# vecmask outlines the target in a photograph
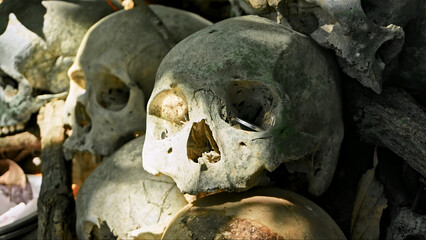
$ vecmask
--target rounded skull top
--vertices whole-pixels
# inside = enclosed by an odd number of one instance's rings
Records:
[[[181,209],[171,221],[163,234],[162,239],[275,239],[279,240],[290,239],[346,239],[339,227],[326,212],[313,202],[295,193],[276,188],[260,188],[241,193],[219,193],[199,199]]]
[[[337,66],[331,57],[306,36],[264,18],[253,16],[243,16],[222,21],[193,34],[176,45],[164,58],[157,73],[156,80],[148,105],[146,141],[143,150],[143,167],[152,174],[163,173],[173,178],[182,191],[192,194],[219,190],[232,191],[243,191],[259,183],[264,169],[272,171],[284,162],[289,172],[298,172],[308,183],[310,192],[317,195],[325,191],[333,176],[343,135],[343,128]]]
[[[155,21],[160,19],[174,39],[178,41],[212,23],[195,14],[185,11],[158,5],[150,5],[150,9],[159,17],[153,21],[139,6],[129,10],[118,11],[104,18],[91,27],[85,36],[80,46],[73,64],[69,70],[70,84],[70,90],[66,101],[65,122],[71,126],[73,131],[72,135],[64,143],[66,158],[72,158],[73,153],[79,151],[88,151],[93,154],[104,155],[109,155],[125,143],[134,138],[135,132],[144,131],[145,127],[146,103],[152,90],[157,69],[162,59],[170,49],[163,36],[156,26],[161,23]]]

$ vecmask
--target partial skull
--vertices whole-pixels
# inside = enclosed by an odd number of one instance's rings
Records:
[[[141,162],[141,147],[145,138],[141,136],[129,142],[105,159],[86,180],[78,193],[76,201],[77,222],[76,224],[78,239],[106,239],[119,237],[121,239],[159,239],[167,225],[178,211],[187,204],[184,197],[171,179],[166,176],[153,176],[143,170]]]
[[[144,169],[153,174],[162,173],[172,177],[183,192],[194,194],[219,190],[234,191],[243,191],[259,183],[265,170],[272,171],[285,162],[290,172],[300,172],[309,183],[309,190],[317,196],[326,190],[333,176],[343,135],[343,128],[337,66],[333,59],[307,37],[267,19],[255,16],[245,16],[225,20],[191,35],[175,46],[163,60],[158,70],[154,89],[148,103],[146,142],[143,149]]]
[[[240,193],[220,193],[202,198],[184,207],[170,223],[165,231],[162,239],[346,239],[339,227],[327,213],[317,205],[304,197],[295,193],[276,188],[262,188]]]
[[[61,1],[42,1],[39,8],[30,9],[26,15],[17,17],[13,14],[9,14],[9,20],[6,30],[0,37],[0,135],[22,130],[25,124],[35,112],[49,100],[55,97],[65,97],[69,84],[67,72],[73,61],[79,45],[89,27],[101,18],[112,12],[107,5],[94,2],[73,3]],[[34,21],[41,18],[40,22]],[[31,26],[29,30],[26,25]]]
[[[66,101],[65,122],[72,127],[72,136],[66,140],[64,145],[66,157],[70,159],[74,153],[86,151],[96,155],[108,155],[134,137],[135,132],[143,132],[145,128],[146,103],[152,90],[157,69],[162,59],[170,49],[161,33],[156,27],[157,22],[152,22],[140,6],[130,10],[122,10],[108,16],[97,23],[88,31],[78,51],[75,62],[69,70],[70,84],[70,90]],[[184,11],[162,6],[150,5],[151,9],[160,19],[176,40],[180,40],[192,33],[211,24],[210,22],[194,14]]]
[[[363,85],[378,93],[382,92],[382,73],[386,65],[401,51],[404,41],[404,32],[402,28],[389,20],[398,23],[403,23],[407,21],[407,15],[400,9],[409,10],[415,15],[416,5],[420,5],[420,1],[387,1],[375,0],[369,1],[355,0],[345,1],[323,0],[292,0],[288,1],[276,0],[242,0],[249,6],[255,10],[276,10],[278,22],[286,19],[295,30],[309,35],[318,43],[325,48],[332,49],[338,57],[338,62],[343,71],[351,77],[356,79]],[[377,12],[378,17],[369,18],[372,16],[364,12],[363,5],[380,3],[387,8],[372,13],[373,15]],[[406,16],[394,17],[396,12]],[[369,10],[373,12],[370,5]],[[379,24],[387,24],[383,26]]]

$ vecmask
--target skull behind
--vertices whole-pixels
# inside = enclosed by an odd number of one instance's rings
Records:
[[[178,211],[187,204],[183,195],[176,186],[172,179],[166,176],[153,176],[143,170],[141,162],[141,147],[144,143],[144,136],[140,136],[124,145],[105,159],[86,180],[78,193],[76,201],[76,228],[78,239],[122,239],[159,239],[166,226]]]
[[[69,85],[67,71],[73,61],[81,40],[89,27],[98,20],[111,12],[107,5],[92,2],[74,3],[55,1],[42,1],[39,8],[32,9],[24,16],[17,18],[14,14],[10,14],[7,29],[0,37],[0,128],[4,134],[18,130],[22,130],[26,121],[30,119],[32,113],[36,112],[49,99],[55,95],[42,94],[39,93],[58,93],[66,91]],[[37,33],[27,28],[28,24],[41,31]],[[34,19],[43,18],[43,22],[34,22]]]
[[[269,20],[253,16],[246,16],[226,20],[195,33],[175,46],[164,59],[159,68],[153,92],[148,103],[147,130],[143,154],[144,169],[153,174],[163,173],[173,178],[182,191],[193,194],[218,190],[241,191],[256,185],[264,169],[272,171],[285,161],[290,171],[302,173],[309,184],[309,192],[318,195],[325,191],[332,178],[338,157],[343,131],[337,69],[334,61],[307,37]]]
[[[326,0],[242,0],[253,10],[266,12],[276,10],[277,20],[285,22],[297,31],[310,35],[315,41],[323,47],[333,50],[338,58],[338,62],[343,72],[359,81],[362,85],[371,89],[377,93],[382,92],[382,73],[385,67],[401,51],[404,41],[404,32],[402,28],[393,24],[402,24],[417,15],[421,12],[421,0],[406,1],[390,0],[348,0],[344,1]]]
[[[73,132],[71,136],[65,143],[65,152],[68,158],[72,158],[73,153],[77,151],[88,151],[94,154],[108,155],[120,146],[134,137],[135,132],[145,130],[145,104],[152,90],[156,71],[160,62],[169,50],[168,46],[149,18],[137,7],[131,10],[117,12],[101,20],[88,31],[79,49],[76,60],[69,71],[70,83],[70,91],[66,103],[65,117],[67,122],[72,128]],[[209,26],[209,22],[194,14],[167,7],[150,5],[155,14],[161,19],[166,27],[172,32],[175,39],[179,40],[200,29]]]

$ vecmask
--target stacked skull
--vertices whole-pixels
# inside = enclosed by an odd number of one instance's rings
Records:
[[[200,26],[184,32],[177,13],[167,12],[161,7],[152,6],[153,10],[170,30],[181,27],[180,32],[188,33],[206,27],[183,40],[170,50],[150,21],[146,19],[139,8],[115,13],[99,22],[90,29],[83,41],[73,65],[70,69],[71,87],[67,102],[66,117],[74,132],[65,144],[69,158],[76,151],[88,151],[95,154],[108,155],[132,138],[135,132],[146,130],[146,141],[132,141],[106,159],[84,183],[77,198],[78,227],[81,238],[87,238],[91,234],[104,234],[110,231],[117,236],[138,236],[125,227],[138,223],[129,218],[129,224],[121,225],[114,222],[124,216],[113,207],[127,199],[143,199],[138,206],[141,213],[152,207],[150,198],[143,196],[146,192],[142,186],[148,182],[168,182],[166,177],[171,177],[182,192],[193,194],[220,191],[245,191],[266,180],[265,172],[274,170],[284,163],[289,172],[297,174],[302,180],[307,182],[311,193],[319,195],[327,189],[335,170],[343,133],[338,71],[333,59],[306,36],[264,18],[248,16],[226,20],[209,27],[203,22],[188,26]],[[132,178],[141,180],[141,191],[122,191],[127,183],[134,187],[135,181],[131,181],[120,166],[135,156],[136,151],[125,157],[135,143],[143,144],[143,166],[145,170],[156,175],[163,174],[156,180],[147,176],[142,168],[140,176]],[[106,191],[121,192],[110,196],[105,203],[100,204]],[[116,191],[109,187],[114,182],[120,182]],[[141,226],[140,230],[143,234],[151,227]],[[154,84],[154,75],[161,60]],[[103,180],[109,183],[106,187],[101,184]],[[129,209],[130,202],[121,208]],[[107,30],[113,32],[105,38]],[[167,199],[166,206],[174,200]]]
[[[150,20],[139,8],[127,12],[121,11],[109,16],[96,24],[89,30],[81,44],[75,60],[69,71],[70,83],[70,90],[66,102],[65,119],[73,131],[71,137],[67,139],[64,145],[67,158],[71,158],[75,152],[87,151],[91,153],[106,156],[134,137],[136,132],[145,130],[146,101],[150,95],[158,65],[170,48],[166,43],[161,34]],[[174,39],[179,40],[208,25],[209,22],[196,15],[184,11],[161,6],[152,5],[152,10],[173,34]],[[113,17],[114,21],[108,19]]]
[[[187,203],[183,195],[176,186],[172,179],[166,176],[153,176],[144,171],[140,157],[144,140],[144,135],[130,141],[136,132],[145,130],[145,104],[153,87],[156,70],[161,60],[170,49],[162,35],[156,30],[155,25],[140,6],[130,10],[116,12],[102,19],[90,28],[83,39],[74,62],[69,71],[70,89],[66,102],[65,119],[72,129],[72,134],[64,144],[66,156],[71,159],[75,153],[85,151],[106,156],[102,162],[83,183],[77,195],[76,204],[77,219],[76,228],[79,239],[101,239],[118,237],[123,239],[160,238],[163,231],[174,214]],[[163,6],[151,5],[150,8],[169,30],[175,40],[179,40],[200,29],[210,25],[210,22],[192,13]]]
[[[312,42],[308,37],[266,19],[254,16],[246,16],[226,20],[197,32],[176,45],[163,60],[159,68],[154,88],[148,106],[146,141],[143,152],[144,169],[153,174],[163,173],[173,178],[182,191],[191,194],[221,190],[232,191],[242,191],[254,186],[262,180],[264,170],[273,171],[284,162],[290,172],[298,172],[309,185],[309,191],[317,196],[326,190],[333,176],[343,135],[343,128],[337,68],[332,58]]]

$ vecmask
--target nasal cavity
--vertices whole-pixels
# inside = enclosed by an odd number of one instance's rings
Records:
[[[206,123],[204,119],[197,123],[193,123],[188,139],[187,144],[187,154],[188,158],[197,163],[200,162],[206,163],[205,162],[215,163],[219,161],[221,157],[219,149],[217,144],[213,137],[212,132],[210,128]]]
[[[75,115],[76,119],[75,119],[78,125],[83,128],[87,126],[89,129],[87,130],[90,130],[91,126],[91,120],[89,116],[86,111],[85,107],[79,102],[78,101],[75,107]]]

